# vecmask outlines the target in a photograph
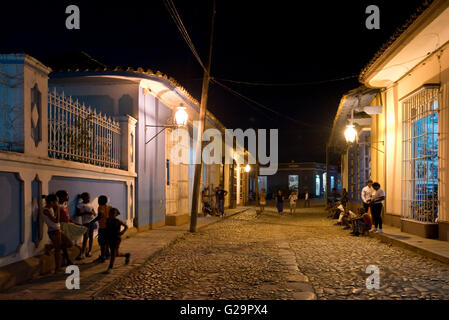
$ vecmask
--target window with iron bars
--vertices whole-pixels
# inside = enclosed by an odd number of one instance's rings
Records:
[[[403,218],[424,222],[434,223],[438,215],[439,153],[439,136],[438,132],[439,116],[439,86],[435,85],[426,85],[402,100],[402,108],[403,112],[402,123],[403,142],[402,163],[402,205],[401,214]]]

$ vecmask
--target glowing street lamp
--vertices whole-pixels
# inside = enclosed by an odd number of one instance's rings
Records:
[[[247,173],[251,171],[251,166],[248,164],[247,164],[244,169],[246,171],[244,172],[248,172]]]
[[[351,113],[351,123],[348,125],[347,125],[344,133],[347,143],[354,143],[357,137],[357,132],[354,125],[354,110],[352,110]]]
[[[177,110],[175,114],[175,121],[178,127],[179,126],[184,126],[187,124],[188,116],[187,112],[186,111],[186,107],[180,106],[176,108],[178,109]]]
[[[165,129],[170,128],[175,129],[179,127],[182,127],[187,125],[188,115],[186,111],[186,107],[183,107],[182,105],[177,107],[177,110],[174,115],[174,119],[170,117],[170,121],[175,124],[155,125],[146,125],[146,128],[164,128],[158,132],[149,140],[144,143],[147,144],[157,137],[160,133],[162,133]]]
[[[347,125],[344,133],[347,143],[354,143],[357,137],[357,132],[354,125],[352,124],[348,125]]]

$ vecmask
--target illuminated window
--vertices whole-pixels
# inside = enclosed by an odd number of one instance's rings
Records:
[[[327,192],[326,191],[327,179],[327,174],[325,171],[322,176],[323,178],[323,193]]]
[[[439,110],[438,96],[439,88],[434,86],[426,86],[407,98],[403,102],[403,150],[402,157],[402,216],[406,218],[426,222],[434,222],[438,215],[438,160],[439,142],[438,138]]]
[[[320,196],[320,179],[319,175],[316,175],[315,180],[316,185],[316,189],[315,192],[316,196]]]
[[[330,179],[330,188],[331,190],[335,187],[335,183],[334,176],[331,176]]]
[[[288,178],[289,190],[298,190],[299,183],[299,179],[298,175],[289,175]]]

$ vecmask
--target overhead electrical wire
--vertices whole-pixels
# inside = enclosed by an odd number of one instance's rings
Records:
[[[207,74],[208,72],[197,51],[196,50],[194,45],[186,29],[172,0],[164,0],[164,3],[171,17],[175,23],[178,29],[182,36],[192,53],[195,57],[202,68]]]
[[[340,81],[356,78],[359,76],[357,75],[350,75],[352,76],[348,76],[334,79],[317,81],[307,82],[285,83],[272,83],[256,82],[240,81],[228,79],[215,78],[218,80],[232,83],[239,84],[255,86],[303,86],[310,85],[321,84]]]
[[[200,65],[207,74],[208,72],[195,48],[195,47],[186,29],[172,0],[164,0],[164,3],[171,17],[175,23],[177,27],[183,38]],[[238,97],[251,103],[259,108],[290,120],[291,121],[301,125],[317,129],[317,127],[322,127],[328,129],[328,127],[314,125],[304,122],[298,120],[286,115],[281,113],[258,102],[248,97],[247,97],[213,78],[214,77],[210,77],[210,81],[220,86],[225,89],[229,92]],[[219,79],[223,81],[228,81],[232,82],[232,80]]]
[[[220,86],[231,93],[239,97],[252,103],[257,106],[261,109],[268,111],[277,115],[285,118],[300,125],[306,126],[312,128],[321,130],[323,130],[318,128],[324,128],[327,130],[330,128],[323,126],[315,125],[304,122],[291,117],[271,108],[256,101],[238,92],[213,78],[211,78],[211,81],[216,84]]]

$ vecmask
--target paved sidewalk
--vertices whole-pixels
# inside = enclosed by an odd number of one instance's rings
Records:
[[[68,290],[64,284],[68,275],[64,274],[58,275],[46,275],[27,283],[22,284],[0,293],[0,300],[15,299],[42,299],[46,300],[59,299],[68,299],[85,300],[94,299],[95,295],[100,293],[117,280],[135,268],[140,267],[146,261],[155,255],[163,249],[182,237],[189,232],[189,224],[178,226],[167,226],[139,233],[129,238],[123,240],[120,249],[121,253],[131,252],[131,261],[129,265],[124,265],[124,258],[118,257],[116,260],[113,272],[109,274],[102,273],[108,268],[108,262],[101,264],[92,262],[98,257],[98,250],[94,253],[92,257],[85,259],[79,263],[80,271],[80,290]],[[198,217],[197,225],[198,230],[223,219],[217,217]],[[247,210],[246,206],[234,209],[226,210],[226,216],[228,217]]]
[[[400,228],[384,225],[382,234],[372,233],[370,235],[384,242],[396,245],[414,251],[427,257],[435,259],[445,263],[449,264],[449,241],[443,241],[432,239],[423,238],[412,234],[401,232]]]

